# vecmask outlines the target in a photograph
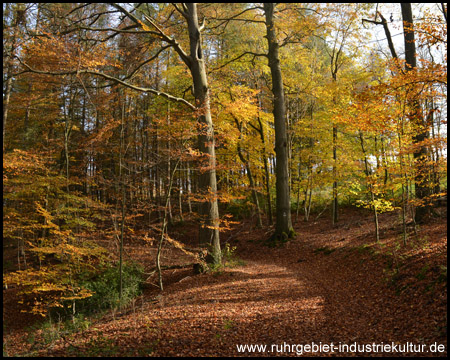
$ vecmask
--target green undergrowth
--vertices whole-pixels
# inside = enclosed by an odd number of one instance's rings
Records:
[[[225,268],[235,268],[241,266],[245,266],[245,261],[239,258],[236,254],[236,246],[231,246],[228,242],[221,251],[222,257],[222,262],[219,264],[207,264],[208,269],[206,270],[216,275],[222,274]]]
[[[122,297],[120,300],[120,276],[118,267],[108,267],[98,275],[91,277],[88,273],[81,283],[81,286],[93,292],[93,296],[80,300],[76,305],[79,312],[90,315],[100,311],[114,309],[120,306],[125,306],[131,302],[131,300],[138,296],[142,293],[142,286],[144,279],[142,266],[133,262],[123,263],[122,272]]]
[[[30,327],[27,342],[32,345],[30,354],[25,354],[31,356],[39,350],[48,347],[61,338],[69,340],[75,337],[75,334],[90,328],[94,319],[102,316],[108,311],[112,311],[128,305],[131,301],[142,293],[142,286],[144,279],[142,266],[136,263],[129,262],[122,265],[122,296],[120,300],[120,277],[118,267],[105,267],[95,274],[86,272],[82,275],[79,285],[94,293],[90,297],[72,302],[66,301],[63,308],[53,308],[48,314],[44,322]],[[109,346],[108,338],[100,338],[92,341],[87,352],[83,352],[82,356],[96,356],[108,354],[114,355],[116,350]],[[69,352],[76,352],[76,348],[72,347]]]

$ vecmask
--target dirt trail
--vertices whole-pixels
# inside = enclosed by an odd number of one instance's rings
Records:
[[[174,270],[167,273],[165,291],[161,294],[149,289],[126,314],[115,314],[114,319],[104,318],[92,325],[87,331],[60,342],[39,354],[56,355],[81,354],[96,355],[91,350],[108,351],[110,355],[169,356],[295,356],[302,349],[296,345],[336,345],[334,351],[305,352],[310,356],[381,356],[447,356],[443,353],[413,352],[381,352],[356,353],[344,351],[339,345],[395,344],[430,345],[436,341],[443,343],[443,336],[436,328],[436,320],[444,316],[442,306],[429,309],[430,296],[408,298],[397,294],[388,282],[380,264],[359,251],[369,239],[359,236],[367,230],[366,222],[359,225],[332,229],[313,223],[296,227],[297,237],[281,248],[268,248],[259,241],[264,238],[264,230],[250,230],[242,232],[235,242],[239,258],[245,261],[245,265],[226,269],[214,274],[195,275],[189,270]],[[266,349],[251,352],[239,353],[237,345],[266,345]],[[284,343],[292,346],[282,348]]]
[[[255,241],[238,241],[239,255],[247,265],[225,270],[220,274],[182,277],[180,281],[171,285],[165,293],[157,299],[157,303],[143,309],[148,321],[146,326],[153,329],[153,335],[143,334],[143,341],[152,344],[153,355],[215,356],[219,355],[238,356],[237,345],[252,344],[267,345],[266,351],[248,352],[244,354],[257,356],[294,355],[298,347],[285,348],[279,353],[283,344],[295,345],[300,344],[367,344],[431,344],[434,334],[427,334],[427,326],[421,329],[420,325],[432,320],[433,314],[428,314],[420,300],[404,306],[401,299],[384,280],[383,268],[361,257],[358,251],[348,250],[353,239],[343,239],[341,230],[323,232],[309,228],[305,230],[299,229],[297,237],[282,248],[270,249]],[[338,355],[356,355],[336,348],[334,353],[324,351],[307,354],[311,356]],[[380,355],[391,356],[420,355],[414,352],[400,353],[371,353],[358,353],[367,356]],[[316,249],[332,249],[336,250],[328,254]],[[252,232],[255,239],[263,235]],[[272,351],[271,345],[279,346]]]
[[[273,345],[291,344],[347,344],[372,345],[395,344],[394,349],[402,350],[400,346],[409,345],[408,352],[390,352],[380,353],[380,348],[361,355],[409,356],[414,355],[443,356],[447,353],[429,353],[428,347],[418,354],[411,345],[432,345],[439,333],[431,324],[442,315],[438,309],[433,312],[425,302],[427,298],[406,299],[399,296],[388,282],[381,265],[360,254],[357,241],[358,231],[353,230],[347,233],[341,229],[327,229],[326,234],[320,227],[297,228],[297,237],[282,248],[270,249],[254,241],[238,242],[239,254],[246,262],[246,266],[228,270],[215,278],[208,275],[195,277],[184,283],[174,284],[172,290],[164,298],[163,308],[153,311],[154,317],[164,319],[167,331],[158,344],[155,355],[239,355],[236,345],[251,344],[266,344],[268,349]],[[321,352],[307,355],[356,355],[342,348],[335,348],[335,353]],[[296,355],[292,347],[290,352],[277,353],[260,351],[246,355]],[[361,223],[361,231],[366,230],[365,223]]]

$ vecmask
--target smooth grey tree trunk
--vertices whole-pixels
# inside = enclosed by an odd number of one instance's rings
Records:
[[[190,48],[190,69],[193,81],[194,91],[193,91],[198,111],[198,122],[199,126],[198,145],[200,151],[204,156],[203,165],[199,177],[199,188],[204,193],[205,201],[200,206],[201,223],[199,233],[199,240],[201,245],[207,244],[210,248],[211,262],[218,265],[221,261],[221,257],[219,233],[219,215],[217,195],[216,167],[215,146],[214,133],[210,107],[210,97],[201,42],[200,28],[198,22],[197,7],[195,3],[186,3],[186,18],[188,25]]]
[[[279,238],[286,239],[294,235],[291,218],[290,193],[289,187],[287,133],[286,127],[284,91],[281,68],[279,58],[279,45],[277,41],[276,36],[273,19],[274,7],[274,3],[264,3],[264,8],[266,20],[266,25],[268,45],[268,57],[272,80],[273,104],[273,110],[275,126],[275,142],[276,164],[276,222],[275,233],[273,239]]]
[[[4,62],[4,68],[6,68],[6,85],[3,100],[3,153],[5,150],[6,126],[7,122],[9,107],[11,91],[12,91],[13,78],[11,74],[13,65],[13,58],[15,53],[16,47],[16,42],[18,34],[18,29],[19,27],[16,13],[13,20],[13,33],[10,38],[6,42],[6,47],[4,47],[4,55],[6,51],[6,58]],[[10,3],[5,6],[11,5]],[[14,9],[11,10],[14,11]]]
[[[428,156],[428,149],[425,143],[429,136],[428,126],[424,121],[421,107],[418,98],[413,98],[410,102],[410,121],[416,124],[421,130],[413,136],[413,144],[419,144],[413,154],[416,167],[414,179],[415,183],[415,195],[417,199],[425,201],[429,194],[430,190],[428,175],[428,167],[426,164]],[[415,71],[416,66],[416,56],[415,37],[413,25],[413,18],[412,14],[411,3],[401,3],[401,7],[403,23],[405,48],[405,58],[406,62],[405,67],[407,72],[411,72]],[[416,207],[415,220],[418,224],[424,222],[425,218],[429,213],[429,206],[424,205]]]
[[[254,128],[259,132],[261,140],[264,150],[262,155],[263,159],[265,176],[264,177],[264,182],[266,190],[266,195],[268,211],[268,217],[269,225],[273,225],[272,206],[270,191],[270,176],[268,164],[268,159],[265,152],[266,147],[265,142],[264,130],[261,119],[258,112],[258,117],[259,129]],[[262,101],[258,95],[259,108],[261,108]]]
[[[247,158],[245,158],[240,143],[242,139],[242,123],[237,118],[233,116],[237,127],[239,130],[239,139],[237,145],[238,156],[245,167],[247,176],[249,181],[249,186],[251,190],[253,202],[255,206],[257,215],[257,225],[260,229],[262,226],[262,221],[260,207],[257,192],[255,189],[255,183],[251,169],[250,164],[249,155],[247,152]]]
[[[364,143],[364,137],[362,131],[359,131],[360,142],[362,151],[364,157],[365,171],[367,182],[371,198],[371,202],[372,202],[371,206],[373,210],[374,216],[375,232],[376,236],[376,240],[378,243],[380,239],[379,234],[379,228],[378,215],[376,206],[375,201],[375,195],[373,187],[373,185],[370,181],[370,173],[368,161],[367,156],[367,154]]]

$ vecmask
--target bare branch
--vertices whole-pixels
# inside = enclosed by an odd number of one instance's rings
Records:
[[[384,29],[385,34],[388,41],[388,45],[391,52],[391,54],[394,59],[398,59],[392,40],[392,37],[386,20],[381,13],[377,11],[377,13],[376,14],[380,16],[381,20],[381,21],[370,20],[366,19],[362,19],[362,22],[367,22],[372,23],[378,25],[382,25]]]
[[[172,3],[172,5],[186,20],[188,17],[187,13],[183,10],[182,10],[179,8],[178,7],[176,4],[177,3]]]
[[[259,53],[255,53],[248,51],[247,51],[245,52],[233,59],[220,66],[209,71],[210,72],[216,71],[239,59],[245,56],[246,55],[253,55],[253,61],[255,57],[261,57],[259,56],[267,57],[267,54]]]
[[[128,30],[131,29],[138,26],[137,25],[133,25],[123,29],[109,28],[96,28],[83,26],[79,26],[79,29],[94,31],[104,32],[111,31],[118,33],[132,33],[134,34],[139,33],[143,33],[155,35],[159,35],[157,32],[148,30]]]
[[[160,96],[164,97],[172,101],[181,103],[193,110],[197,110],[197,108],[185,99],[176,97],[167,93],[149,88],[140,87],[129,83],[117,78],[98,71],[88,70],[87,69],[68,71],[55,72],[49,71],[43,71],[34,69],[27,64],[23,62],[20,58],[16,57],[23,66],[27,68],[29,72],[45,75],[49,75],[60,76],[70,75],[89,74],[99,76],[109,80],[120,84],[131,89],[141,92],[150,93]]]
[[[263,8],[259,7],[253,7],[244,10],[236,14],[226,18],[215,17],[211,17],[208,19],[212,20],[221,21],[218,25],[211,27],[211,29],[215,29],[225,24],[225,28],[227,26],[230,21],[238,21],[256,23],[265,23],[265,21],[263,20],[248,19],[236,18],[243,14],[249,11],[256,10],[254,9],[259,9],[263,10]]]
[[[158,50],[158,51],[155,55],[150,58],[145,60],[136,67],[132,72],[132,73],[125,77],[123,80],[131,78],[141,67],[157,58],[161,52],[170,47],[170,45],[167,45]]]
[[[115,3],[107,3],[112,6],[121,12],[128,17],[137,24],[137,25],[142,26],[142,22],[134,15],[132,14],[120,5]]]
[[[441,7],[440,9],[443,14],[443,15],[445,19],[446,24],[447,22],[447,8],[446,3],[441,3],[441,5],[440,3]]]
[[[166,42],[170,44],[179,55],[185,64],[190,68],[192,63],[190,56],[186,54],[186,53],[181,47],[179,43],[173,38],[165,34],[150,17],[145,14],[141,12],[144,17],[148,23],[156,29],[159,36]],[[143,25],[142,21],[137,20],[140,26],[142,27]]]

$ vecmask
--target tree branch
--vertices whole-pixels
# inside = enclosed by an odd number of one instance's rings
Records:
[[[191,60],[190,56],[188,56],[175,39],[167,35],[157,26],[155,22],[146,15],[141,12],[147,22],[157,30],[156,33],[157,36],[161,37],[161,39],[173,46],[175,50],[188,67],[191,68]],[[146,31],[150,31],[146,25],[134,15],[121,6],[115,3],[108,3],[112,6],[116,8]],[[136,10],[140,11],[139,9]]]
[[[220,66],[209,71],[210,73],[214,71],[216,71],[239,59],[245,56],[246,55],[253,55],[253,61],[255,57],[257,57],[262,56],[267,57],[267,54],[258,53],[254,53],[249,51],[247,51],[245,52],[233,59]]]
[[[377,11],[377,14],[381,17],[381,21],[362,19],[362,22],[367,22],[372,23],[378,25],[382,25],[384,29],[385,34],[388,41],[388,45],[391,52],[391,54],[394,59],[398,59],[392,40],[392,39],[388,25],[386,20],[381,13]]]
[[[125,80],[131,78],[141,67],[157,58],[161,52],[170,47],[170,45],[167,45],[158,50],[158,51],[155,55],[139,64],[132,72],[132,73],[127,76],[123,79],[121,80]]]
[[[211,29],[215,29],[225,24],[225,28],[227,26],[230,21],[239,21],[257,23],[265,23],[265,21],[264,20],[246,19],[237,19],[237,17],[247,12],[252,10],[259,9],[263,10],[263,8],[261,7],[253,7],[244,10],[238,13],[227,18],[212,17],[208,18],[211,20],[222,21],[217,25],[210,28]]]
[[[23,66],[27,68],[29,72],[45,75],[50,75],[59,76],[70,75],[89,74],[99,76],[109,80],[120,84],[131,89],[142,92],[155,94],[155,95],[164,97],[172,101],[181,103],[193,110],[198,110],[195,106],[183,98],[179,98],[161,91],[156,90],[149,88],[140,87],[126,82],[122,80],[112,76],[96,71],[84,69],[84,70],[65,71],[59,72],[45,71],[37,70],[32,68],[21,60],[20,58],[16,57]]]
[[[187,13],[179,8],[178,7],[176,4],[177,3],[172,3],[172,6],[186,19],[188,19],[188,17]]]

